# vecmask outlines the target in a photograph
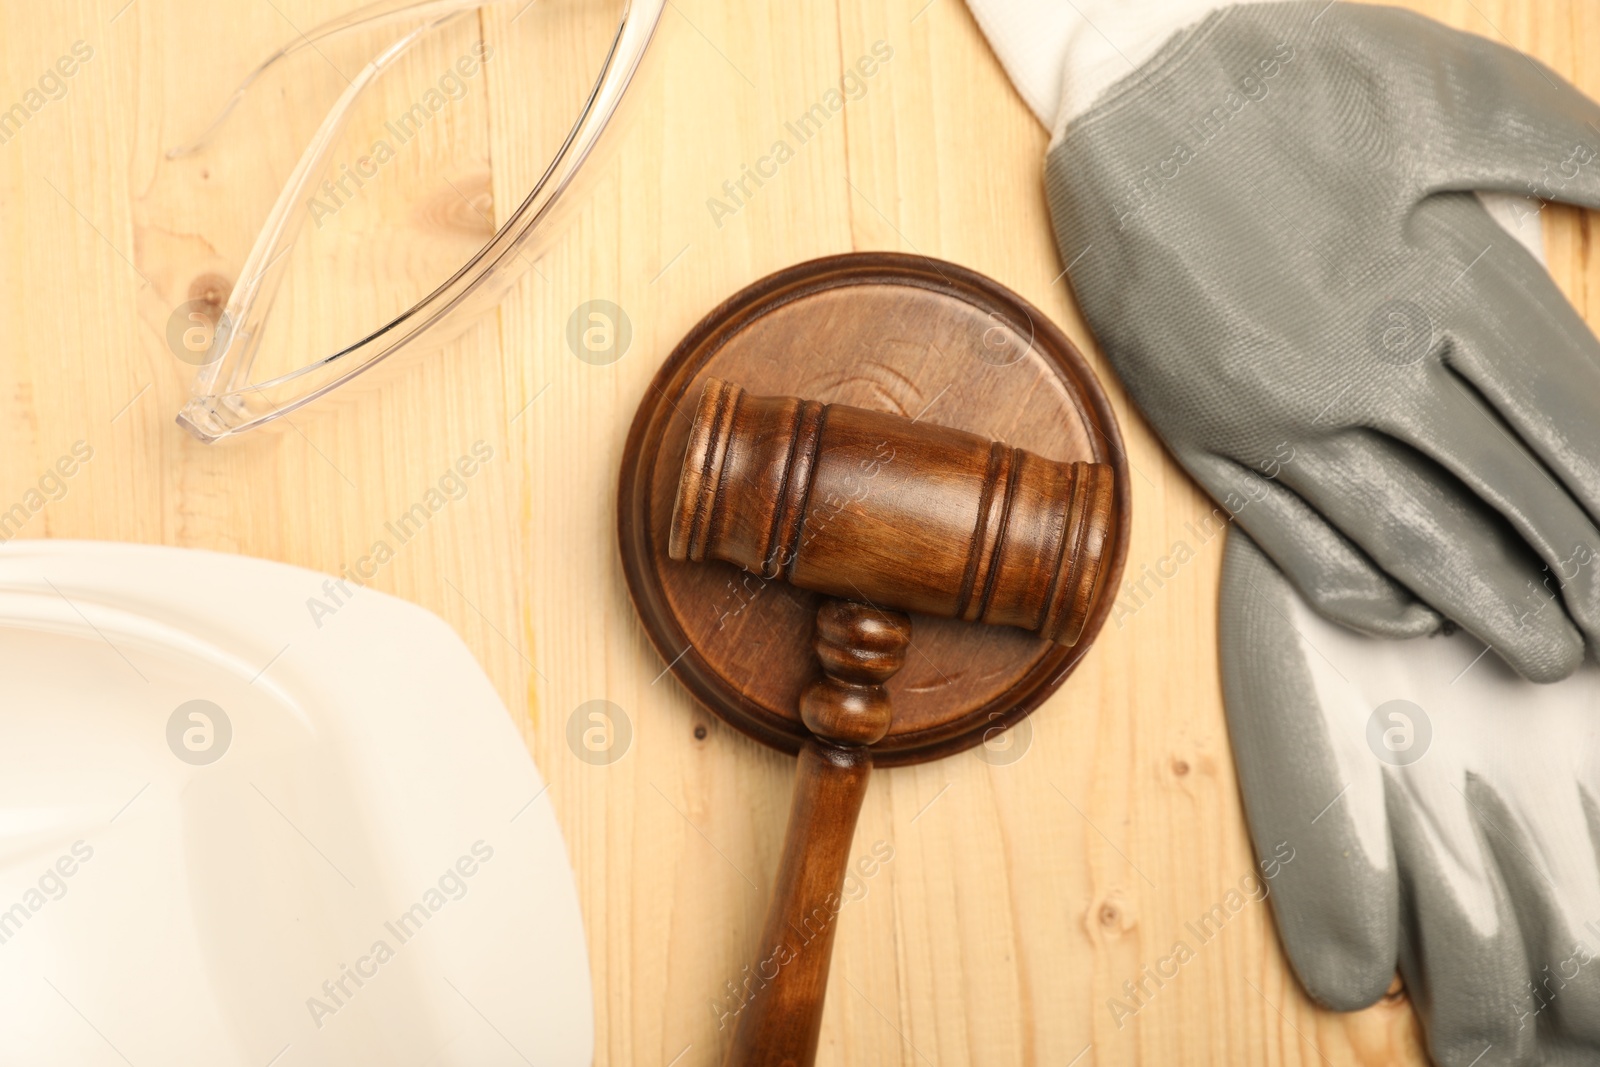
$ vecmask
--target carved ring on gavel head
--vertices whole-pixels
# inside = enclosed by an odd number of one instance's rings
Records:
[[[770,579],[880,607],[1027,629],[1063,645],[1075,644],[1094,603],[1112,523],[1113,471],[1107,464],[1057,462],[966,432],[877,411],[788,397],[753,397],[734,384],[710,378],[699,400],[671,519],[669,553],[674,560],[725,560]]]

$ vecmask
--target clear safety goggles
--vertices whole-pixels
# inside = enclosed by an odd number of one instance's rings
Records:
[[[266,424],[296,410],[404,350],[434,351],[466,330],[478,314],[494,306],[555,235],[603,140],[644,55],[666,0],[390,0],[369,5],[300,34],[246,77],[199,139],[166,153],[162,166],[181,171],[179,184],[228,175],[226,140],[247,129],[246,155],[267,153],[283,135],[283,103],[309,79],[288,60],[311,64],[326,81],[336,72],[343,88],[301,153],[234,280],[179,307],[168,324],[167,339],[177,357],[197,367],[191,394],[176,420],[201,441],[214,442]],[[496,100],[489,85],[509,64],[546,63],[583,72],[581,83],[560,85],[549,93],[565,102]],[[521,143],[527,125],[528,158],[489,169],[486,128],[493,117]],[[351,76],[331,58],[340,49],[370,47],[401,30]],[[476,168],[467,189],[448,161],[453,148],[476,138]],[[496,225],[497,183],[515,182],[520,169],[525,193]],[[433,185],[438,195],[393,217],[395,191]],[[264,348],[274,304],[288,304],[292,330]],[[356,326],[357,339],[319,337],[319,319]],[[378,280],[414,255],[419,261],[406,275],[413,291]],[[290,271],[306,271],[310,280],[285,302],[279,290]],[[352,303],[362,304],[355,314],[327,314]],[[419,180],[418,169],[432,165],[441,172]],[[409,240],[425,228],[428,240]]]

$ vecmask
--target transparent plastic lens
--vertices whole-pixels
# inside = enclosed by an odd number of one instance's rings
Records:
[[[399,313],[383,312],[380,325],[348,344],[295,358],[263,361],[260,357],[263,335],[312,205],[327,182],[332,154],[342,139],[358,101],[387,73],[399,67],[412,52],[473,10],[507,3],[429,0],[409,3],[377,3],[317,27],[275,53],[240,83],[216,118],[197,139],[165,154],[172,160],[213,151],[220,131],[268,73],[294,54],[397,22],[417,23],[352,75],[304,150],[272,208],[218,317],[208,345],[191,361],[198,365],[191,396],[176,420],[200,440],[211,442],[263,425],[314,400],[401,351],[431,351],[466,329],[478,314],[494,305],[554,233],[558,210],[576,198],[577,179],[613,121],[652,36],[666,0],[625,0],[595,77],[533,187],[498,227],[457,188],[449,186],[492,234],[462,265]]]

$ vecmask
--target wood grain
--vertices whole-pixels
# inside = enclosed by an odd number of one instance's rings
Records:
[[[755,981],[744,983],[726,1011],[737,1018],[724,1067],[810,1067],[815,1062],[838,917],[845,905],[845,880],[852,875],[854,832],[872,769],[871,745],[884,736],[893,711],[884,683],[903,666],[913,631],[908,615],[829,598],[817,611],[815,647],[823,672],[800,697],[802,717],[815,736],[800,746],[793,799],[771,903],[749,972]]]
[[[1125,431],[1136,500],[1130,573],[1188,545],[1194,557],[1134,612],[1115,618],[1009,762],[970,756],[874,775],[855,836],[863,871],[840,917],[819,1058],[824,1065],[1419,1064],[1418,1033],[1403,999],[1345,1017],[1309,1005],[1285,965],[1264,906],[1241,913],[1135,1018],[1114,1022],[1106,1002],[1253,867],[1225,736],[1216,667],[1215,608],[1222,539],[1198,525],[1211,508],[1126,403],[1072,308],[1048,230],[1039,172],[1045,141],[958,0],[732,5],[675,0],[664,15],[632,131],[573,223],[499,309],[437,359],[406,367],[377,393],[311,410],[280,433],[219,450],[192,443],[172,424],[188,376],[163,339],[168,316],[205,274],[233,278],[314,114],[271,112],[251,126],[238,160],[167,185],[161,158],[265,52],[358,0],[8,2],[0,42],[0,96],[9,106],[79,39],[96,54],[0,152],[0,502],[18,501],[80,439],[95,455],[25,526],[23,536],[119,539],[241,552],[335,572],[353,563],[479,439],[495,450],[468,488],[370,580],[449,619],[485,664],[546,778],[577,874],[594,971],[600,1064],[715,1064],[728,1040],[715,1011],[759,932],[795,765],[719,725],[665,680],[635,620],[616,564],[611,493],[627,422],[660,360],[709,307],[759,276],[802,259],[862,248],[938,255],[995,277],[1056,319],[1096,363]],[[422,78],[478,34],[502,49],[461,106],[340,221],[389,240],[299,253],[282,309],[292,336],[342,338],[423,285],[539,172],[542,139],[560,129],[563,77],[601,31],[559,2],[543,38],[527,38],[514,3],[487,11],[418,58]],[[1415,0],[1406,6],[1526,50],[1600,98],[1600,8],[1583,0]],[[1592,323],[1600,322],[1600,273],[1588,214],[1553,208],[1545,215],[1554,276]],[[574,308],[597,297],[617,302],[633,324],[627,354],[604,367],[575,359],[564,338]],[[625,709],[633,747],[606,767],[577,760],[563,738],[573,709],[600,696]],[[801,144],[786,129],[880,41],[893,50],[852,101]],[[729,214],[707,206],[784,137],[792,155]],[[408,103],[399,87],[373,104],[379,118]]]
[[[1115,469],[1106,464],[1053,460],[926,419],[798,397],[753,397],[735,383],[712,378],[705,385],[691,432],[672,513],[670,556],[676,561],[724,560],[760,577],[831,595],[946,618],[1017,627],[1064,646],[1076,645],[1099,590],[1105,549],[1115,542]]]
[[[652,643],[679,683],[756,739],[793,753],[807,736],[795,713],[801,689],[811,679],[809,638],[818,597],[810,588],[876,599],[889,591],[881,575],[851,574],[863,589],[768,579],[764,546],[751,574],[716,558],[695,567],[670,563],[669,529],[678,529],[687,552],[696,539],[669,517],[684,500],[684,457],[710,446],[709,435],[692,434],[691,413],[704,410],[709,380],[724,374],[763,394],[807,398],[775,401],[777,409],[813,410],[822,426],[822,401],[881,411],[899,444],[874,438],[856,460],[795,446],[794,463],[813,470],[788,484],[796,491],[790,518],[807,502],[807,574],[859,538],[839,535],[871,516],[871,502],[894,499],[921,484],[912,456],[938,431],[922,428],[933,423],[970,434],[979,475],[987,466],[995,438],[1042,456],[1094,464],[1122,487],[1131,484],[1121,438],[1103,390],[1070,342],[1015,296],[955,265],[902,254],[874,253],[821,258],[784,269],[729,297],[685,335],[652,380],[630,427],[619,476],[618,521],[622,569]],[[888,737],[874,748],[878,767],[894,766],[971,747],[1036,708],[1080,661],[1089,645],[1054,646],[1013,627],[970,627],[934,614],[921,616],[909,664],[888,683],[899,709]],[[1091,584],[1114,588],[1126,557],[1131,496],[1120,492],[1099,553],[1106,577]],[[712,525],[722,542],[767,537],[773,525],[757,517],[753,527],[720,520]],[[907,512],[888,543],[911,542],[926,517]],[[1084,629],[1096,633],[1109,614],[1112,598],[1098,595]],[[787,426],[763,431],[759,418],[738,436],[788,441]],[[772,513],[762,501],[716,511],[723,517]],[[762,462],[759,450],[733,453],[735,466]],[[958,564],[950,563],[951,597],[959,593]],[[903,558],[883,569],[891,577],[909,564]],[[748,411],[757,415],[773,405],[753,400]],[[790,459],[780,442],[771,466]],[[949,539],[964,542],[976,521]]]
[[[1114,448],[1116,464],[1055,461],[920,417],[790,396],[755,397],[733,382],[706,376],[681,458],[658,430],[690,398],[676,391],[697,367],[698,347],[681,344],[652,384],[629,433],[619,481],[619,544],[635,607],[667,669],[714,714],[734,728],[787,752],[800,737],[795,793],[782,859],[748,987],[737,996],[736,1025],[726,1067],[811,1067],[815,1059],[843,881],[869,773],[891,730],[890,682],[904,666],[913,637],[910,613],[1011,627],[1051,645],[1088,648],[1107,613],[1095,610],[1102,582],[1113,589],[1124,564],[1129,511],[1115,485],[1128,477],[1116,426],[1108,421],[1100,430]],[[754,609],[759,613],[796,591],[830,594],[817,609],[813,645],[821,672],[781,641],[748,639],[687,647],[659,588],[720,561],[763,583],[782,582]],[[999,677],[1001,689],[976,708],[949,707],[945,720],[922,719],[896,739],[916,748],[895,753],[901,764],[949,756],[988,740],[998,719],[1014,724],[1068,677],[1056,671],[1043,686],[1029,685],[971,629],[943,660],[950,677]],[[877,286],[826,289],[809,322],[789,314],[789,327],[817,343],[816,372],[852,374],[860,358],[852,341],[867,334]],[[810,677],[799,695],[793,735],[751,708],[752,679]],[[1091,395],[1069,390],[1067,407],[1051,420],[1068,423],[1080,409],[1106,410],[1105,396],[1086,374],[1079,376]],[[897,309],[899,319],[922,328],[951,312],[924,297]],[[670,513],[650,507],[652,486],[675,462],[680,470]],[[711,334],[745,311],[742,293],[709,316]],[[916,256],[904,265],[921,273],[956,269]],[[820,260],[823,272],[873,257]],[[989,402],[979,389],[945,405]],[[768,349],[746,346],[748,360],[771,361]],[[910,328],[895,337],[914,350],[919,335]],[[912,708],[932,702],[913,690]],[[721,687],[701,685],[709,673]]]

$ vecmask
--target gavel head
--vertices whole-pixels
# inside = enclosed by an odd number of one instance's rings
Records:
[[[668,553],[675,560],[722,560],[803,588],[886,608],[1024,628],[1064,645],[1075,644],[1094,606],[1112,525],[1114,481],[1110,465],[1055,462],[969,433],[905,417],[790,397],[754,397],[727,381],[708,379],[693,422],[672,514]]]

